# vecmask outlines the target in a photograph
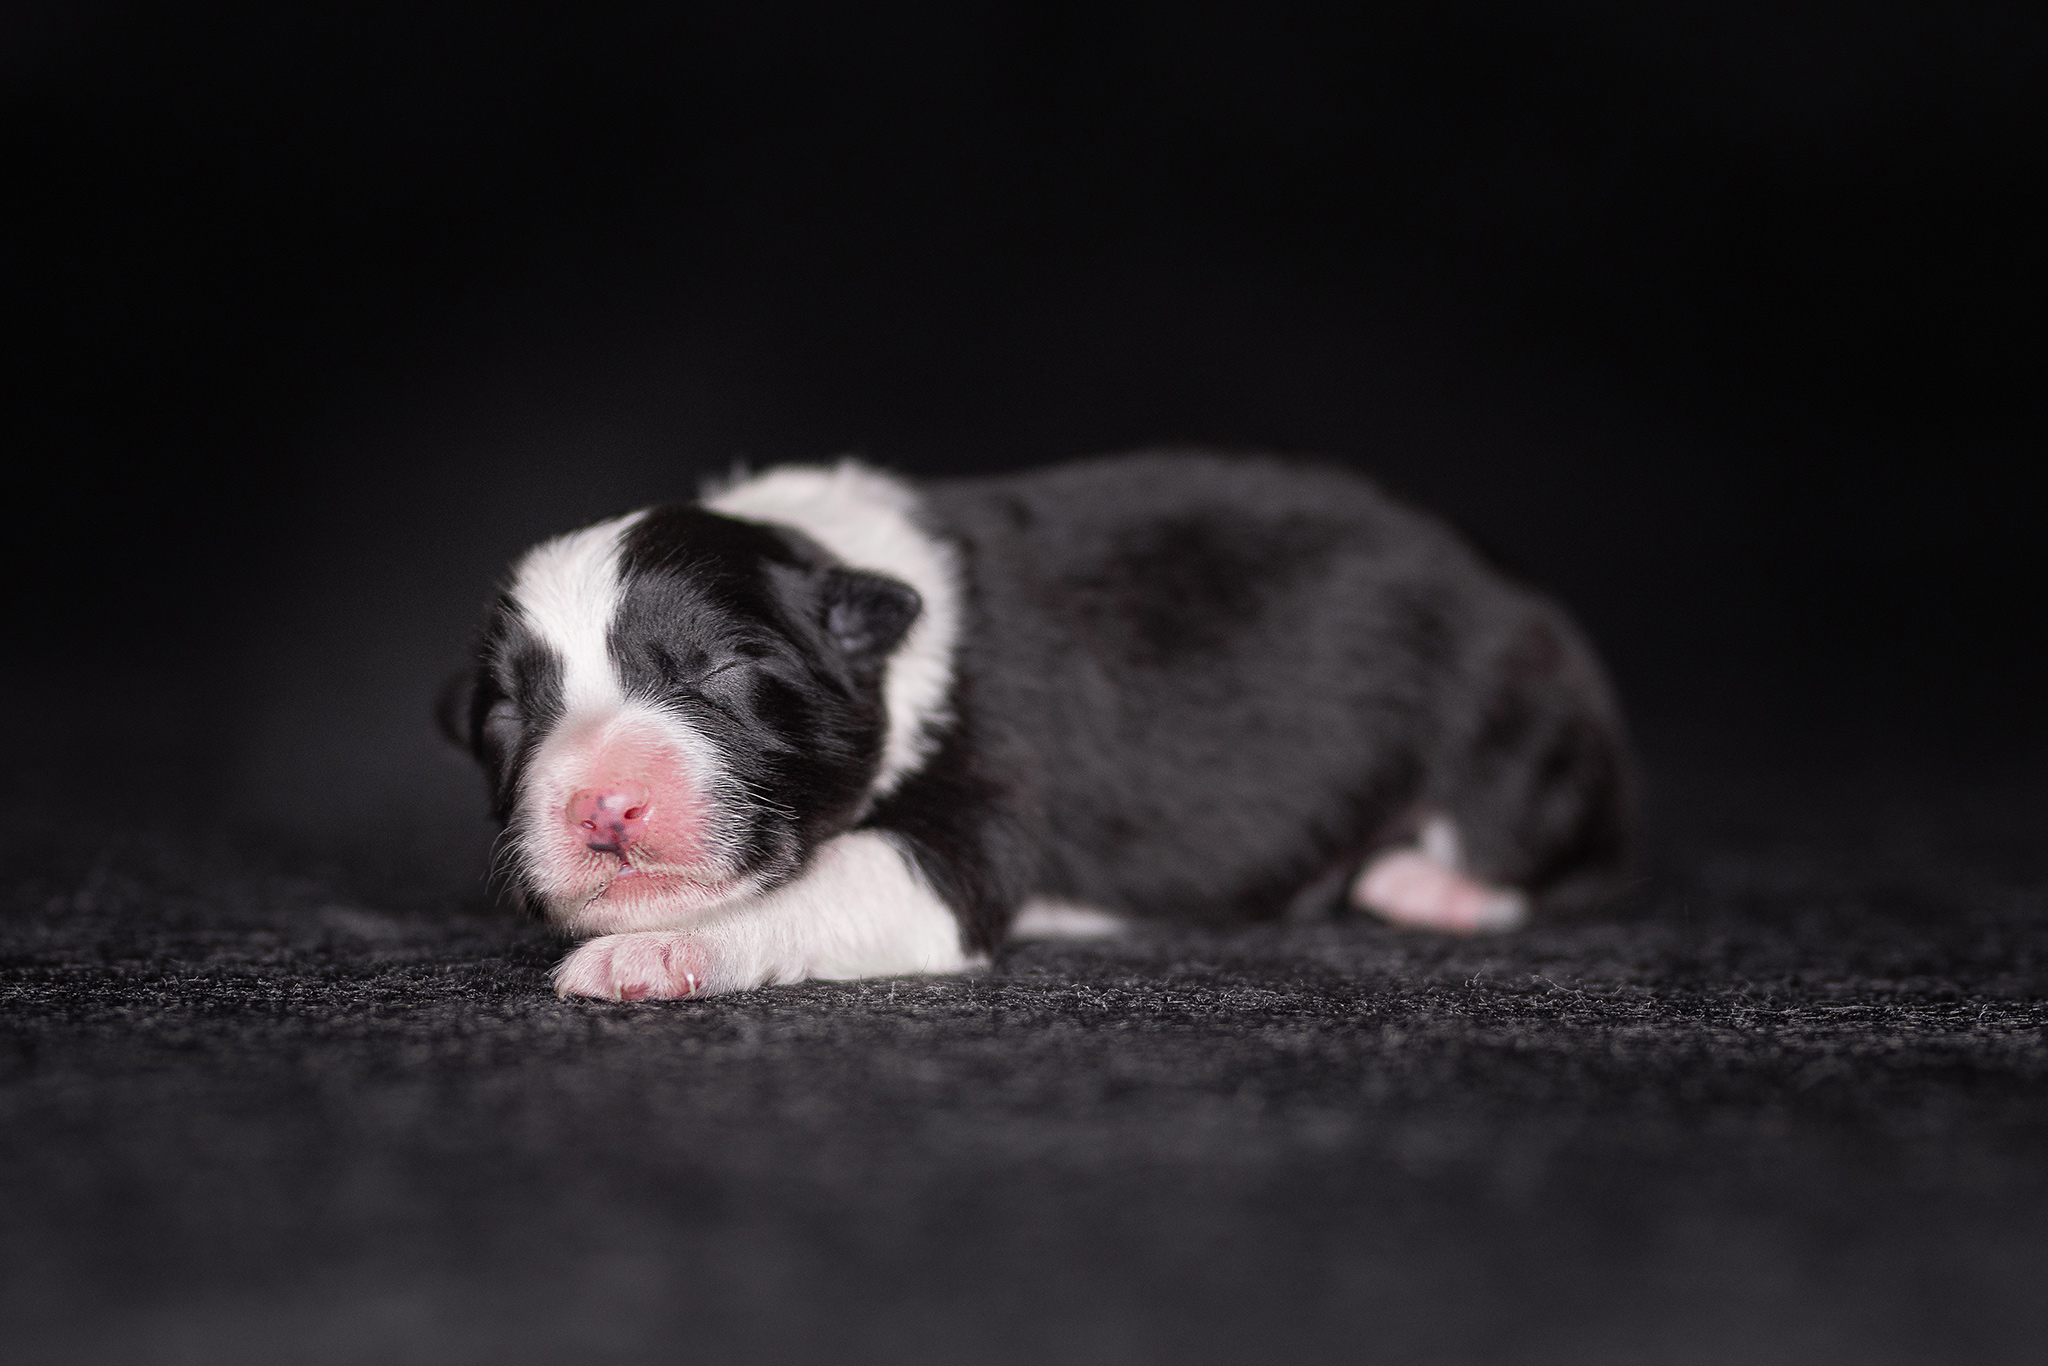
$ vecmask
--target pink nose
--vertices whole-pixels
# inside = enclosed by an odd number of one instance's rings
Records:
[[[649,805],[646,789],[631,782],[579,791],[570,798],[566,816],[592,851],[622,855],[643,836]]]

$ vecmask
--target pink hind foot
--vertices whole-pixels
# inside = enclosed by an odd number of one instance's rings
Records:
[[[1352,901],[1394,924],[1462,935],[1501,932],[1519,928],[1528,918],[1527,899],[1518,891],[1493,887],[1465,876],[1416,849],[1403,849],[1384,854],[1369,864],[1352,886]]]

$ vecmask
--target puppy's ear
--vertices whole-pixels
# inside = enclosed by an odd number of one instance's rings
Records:
[[[922,598],[912,587],[897,580],[869,572],[836,568],[827,570],[822,594],[824,627],[830,637],[851,657],[861,663],[880,663],[899,644],[922,610]]]
[[[450,676],[440,689],[435,709],[438,728],[449,743],[466,752],[473,751],[470,718],[477,676],[475,667],[467,667]]]

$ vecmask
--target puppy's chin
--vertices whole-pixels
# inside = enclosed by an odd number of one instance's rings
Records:
[[[754,893],[759,879],[751,875],[724,877],[656,871],[624,870],[577,891],[552,894],[545,901],[548,922],[565,933],[579,937],[639,931],[685,928]]]

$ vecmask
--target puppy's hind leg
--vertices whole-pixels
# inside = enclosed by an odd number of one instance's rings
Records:
[[[1627,745],[1612,695],[1590,649],[1567,618],[1553,606],[1524,604],[1525,615],[1499,623],[1476,647],[1458,698],[1425,800],[1430,813],[1419,848],[1394,851],[1374,860],[1353,887],[1356,901],[1397,923],[1467,933],[1516,928],[1537,908],[1547,913],[1599,900],[1616,886],[1626,870],[1633,823],[1633,780]]]
[[[1451,819],[1437,814],[1423,823],[1418,846],[1389,850],[1375,857],[1351,884],[1352,903],[1396,925],[1464,935],[1501,932],[1518,929],[1528,920],[1528,899],[1520,890],[1492,886],[1462,872],[1458,831]]]

